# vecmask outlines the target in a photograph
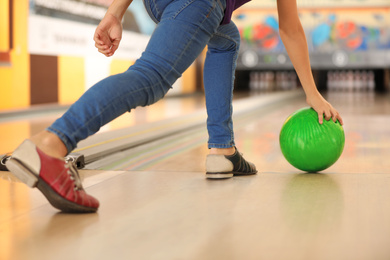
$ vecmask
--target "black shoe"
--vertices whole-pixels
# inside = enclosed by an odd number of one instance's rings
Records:
[[[207,155],[206,164],[206,177],[214,179],[226,178],[230,178],[234,176],[252,175],[258,173],[254,164],[246,161],[238,151],[236,148],[236,152],[232,155],[227,156],[225,155]]]

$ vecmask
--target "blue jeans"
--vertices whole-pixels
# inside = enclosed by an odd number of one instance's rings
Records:
[[[148,12],[157,25],[143,54],[126,72],[108,77],[92,87],[76,102],[69,109],[64,115],[53,123],[47,130],[56,134],[64,143],[70,153],[77,146],[78,142],[97,132],[104,125],[126,112],[130,111],[138,106],[146,106],[154,103],[163,98],[172,85],[193,62],[207,45],[208,47],[204,69],[204,80],[207,111],[208,115],[207,124],[209,135],[208,148],[225,148],[234,146],[234,140],[232,118],[232,100],[235,69],[240,40],[239,32],[233,22],[226,25],[220,25],[223,18],[226,0],[145,0],[145,5]]]

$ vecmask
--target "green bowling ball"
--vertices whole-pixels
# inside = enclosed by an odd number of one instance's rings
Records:
[[[293,113],[287,118],[282,127],[279,138],[281,151],[288,162],[298,169],[308,172],[319,172],[329,167],[335,163],[343,152],[345,137],[343,128],[338,121],[334,122],[332,120],[326,121],[324,118],[322,126],[318,121],[318,115],[313,108],[302,108]]]

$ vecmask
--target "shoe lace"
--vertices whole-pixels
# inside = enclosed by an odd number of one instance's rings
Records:
[[[76,168],[73,162],[73,159],[66,159],[65,162],[65,168],[67,168],[67,174],[70,175],[70,179],[74,182],[74,189],[75,191],[83,189],[81,179],[79,173]]]

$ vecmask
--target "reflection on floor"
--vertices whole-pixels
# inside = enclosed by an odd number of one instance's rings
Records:
[[[320,174],[305,174],[295,169],[285,161],[279,149],[278,136],[281,126],[288,115],[297,109],[305,106],[304,97],[282,105],[254,112],[251,116],[235,119],[237,145],[246,158],[254,162],[260,171],[258,175],[210,182],[204,178],[204,159],[207,152],[205,130],[189,132],[175,138],[160,140],[145,147],[141,147],[119,160],[91,168],[114,169],[118,171],[85,170],[81,172],[86,190],[100,200],[101,208],[97,214],[83,215],[73,215],[61,214],[51,207],[37,190],[32,190],[17,181],[8,173],[1,174],[0,185],[0,259],[118,259],[336,259],[390,259],[388,247],[390,240],[390,169],[390,129],[390,99],[388,94],[334,92],[326,94],[326,98],[341,112],[345,123],[346,142],[344,151],[338,162]]]

